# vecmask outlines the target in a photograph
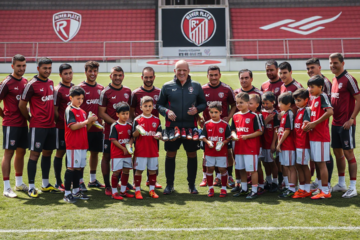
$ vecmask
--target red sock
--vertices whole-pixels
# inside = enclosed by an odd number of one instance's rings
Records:
[[[121,176],[121,184],[122,186],[126,186],[128,182],[129,174],[127,174],[123,173]]]
[[[22,176],[22,173],[15,173],[16,178],[17,177]]]
[[[134,178],[135,183],[135,187],[140,187],[141,183],[141,180],[142,176],[140,175],[135,175]]]
[[[112,189],[113,188],[117,188],[118,184],[118,176],[117,176],[113,174],[111,180]]]
[[[213,173],[206,173],[206,177],[209,188],[211,186],[213,186]]]
[[[5,181],[9,180],[9,177],[3,177],[3,181]]]
[[[151,186],[155,186],[156,180],[156,174],[152,175],[149,175],[148,180],[149,178],[149,185]]]
[[[221,179],[222,187],[226,187],[227,186],[228,174],[226,173],[221,175]]]

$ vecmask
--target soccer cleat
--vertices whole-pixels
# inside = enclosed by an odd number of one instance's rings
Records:
[[[64,196],[63,200],[68,203],[75,203],[76,201],[76,200],[72,194],[67,194],[69,195]]]
[[[156,191],[152,190],[149,192],[149,195],[151,198],[155,198],[156,199],[160,197],[154,192]]]
[[[199,140],[199,132],[197,128],[194,128],[193,131],[193,136],[192,140],[197,141]]]
[[[199,186],[201,187],[205,187],[209,184],[207,184],[207,179],[205,178],[203,178],[202,181]]]
[[[57,185],[56,183],[54,187],[61,191],[61,192],[65,192],[65,188],[63,184]]]
[[[33,188],[28,191],[28,195],[32,198],[37,198],[38,196],[38,190],[34,188]]]
[[[236,192],[240,192],[241,191],[241,187],[240,184],[235,184],[237,185],[233,188],[232,188],[231,192],[234,192],[232,193]]]
[[[174,130],[169,130],[168,135],[169,133],[169,140],[173,140],[175,137],[175,135]]]
[[[127,186],[127,190],[134,190],[133,184],[132,186],[128,181]]]
[[[221,186],[221,179],[217,178],[216,177],[214,183],[213,181],[213,186]]]
[[[331,198],[331,194],[330,192],[327,194],[326,194],[321,190],[320,189],[320,193],[316,195],[311,197],[311,199],[316,200],[320,199]]]
[[[160,185],[157,181],[155,184],[155,188],[158,189],[162,189],[162,185]]]
[[[142,191],[136,191],[135,194],[135,198],[139,200],[142,200],[143,198],[141,192]]]
[[[299,189],[299,190],[295,192],[295,194],[291,197],[295,199],[304,198],[311,196],[312,196],[311,192],[307,192],[304,190]]]
[[[351,198],[357,196],[357,190],[355,189],[350,188],[341,196],[344,198]]]
[[[281,193],[278,197],[281,198],[286,198],[290,197],[294,195],[294,192],[288,189],[287,190]]]
[[[316,182],[312,182],[310,186],[311,191],[312,190],[315,190],[319,187],[317,183]]]
[[[268,190],[272,193],[279,191],[278,190],[278,185],[276,183],[272,183],[270,187],[270,190]]]
[[[185,128],[182,128],[181,131],[181,136],[184,140],[186,137],[186,132]]]
[[[88,187],[91,188],[97,187],[98,188],[105,188],[105,185],[101,184],[99,181],[95,179],[95,181],[91,182],[88,183]]]
[[[85,192],[87,192],[88,191],[84,182],[81,182],[79,185],[79,187],[80,191]]]
[[[193,187],[189,187],[189,190],[190,194],[198,194],[198,191],[195,187],[194,185]]]
[[[238,137],[236,133],[236,132],[233,131],[231,134],[232,140],[236,141],[240,139]]]
[[[145,130],[141,125],[137,125],[136,128],[140,134],[142,136],[146,135],[146,131]]]
[[[230,188],[234,188],[235,186],[235,182],[232,177],[233,176],[228,176],[228,180],[227,187]]]
[[[318,188],[310,191],[312,194],[314,196],[320,193],[320,189]]]
[[[213,142],[208,140],[208,147],[212,149],[214,147],[214,143]]]
[[[29,190],[27,185],[23,183],[19,186],[15,186],[15,190],[18,191],[28,192],[28,190]]]
[[[215,150],[217,151],[221,151],[221,150],[224,145],[224,143],[222,142],[218,142],[217,141]]]
[[[112,195],[112,189],[110,187],[106,187],[105,190],[105,195],[110,196]]]
[[[174,136],[175,138],[179,138],[181,136],[180,129],[176,126],[175,125],[174,132]]]
[[[187,138],[186,136],[187,140],[192,140],[193,138],[193,130],[192,129],[188,129]]]
[[[123,198],[119,193],[115,193],[111,195],[111,198],[117,200],[123,200]]]
[[[174,187],[171,185],[167,185],[163,193],[165,195],[169,195],[174,191]]]
[[[132,155],[134,152],[132,146],[129,144],[125,144],[126,149],[129,154]]]
[[[246,196],[246,199],[253,199],[257,198],[258,195],[259,194],[252,191]]]
[[[214,189],[212,188],[208,190],[208,197],[214,197]]]
[[[102,125],[97,121],[96,120],[93,124],[93,126],[95,126],[97,128],[102,130],[104,128],[103,125]]]
[[[75,194],[73,194],[73,196],[75,199],[88,200],[89,200],[89,197],[85,194],[80,191],[79,191]]]
[[[42,187],[41,190],[43,192],[58,193],[62,192],[61,191],[50,184],[49,183],[46,187]]]
[[[162,140],[164,141],[168,141],[169,140],[169,136],[167,131],[168,130],[164,129],[162,135]]]
[[[134,195],[130,194],[126,191],[127,192],[122,193],[121,191],[119,194],[120,196],[124,198],[134,198]]]
[[[264,187],[265,190],[270,190],[271,186],[271,184],[266,181]]]
[[[257,191],[257,195],[261,195],[265,193],[266,191],[266,190],[260,187],[258,187]]]
[[[220,194],[221,199],[222,198],[227,196],[227,191],[223,189],[221,189]]]
[[[346,192],[348,190],[346,186],[347,185],[341,186],[339,183],[335,185],[332,189],[333,192]]]
[[[16,198],[17,196],[13,191],[11,188],[9,188],[5,190],[4,189],[3,196],[11,198]]]
[[[234,197],[236,197],[247,196],[249,193],[248,189],[247,191],[245,191],[241,189],[242,190],[237,193],[232,196]]]

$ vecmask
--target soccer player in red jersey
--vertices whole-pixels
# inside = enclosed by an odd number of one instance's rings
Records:
[[[98,73],[99,63],[95,61],[89,61],[85,63],[85,70],[86,80],[77,85],[83,88],[85,92],[85,96],[81,108],[89,115],[90,112],[95,115],[99,117],[98,110],[99,108],[99,102],[101,91],[105,88],[96,82],[97,77]],[[98,154],[103,151],[103,130],[98,124],[94,124],[91,128],[88,133],[88,140],[90,155],[89,161],[90,173],[90,180],[87,187],[95,187],[104,188],[105,186],[99,182],[96,178],[96,171],[98,163]],[[85,185],[83,181],[83,172],[80,177],[80,189],[83,191],[87,191]],[[97,122],[101,125],[103,121],[99,118]]]
[[[150,96],[144,96],[141,100],[141,108],[143,113],[134,120],[132,129],[133,133],[133,137],[136,139],[135,144],[135,162],[134,166],[136,170],[135,176],[134,177],[136,190],[135,193],[135,199],[143,199],[140,191],[141,177],[142,173],[146,167],[149,171],[149,194],[151,198],[156,198],[160,197],[155,193],[156,171],[158,168],[158,156],[159,158],[158,141],[162,136],[162,130],[161,126],[160,119],[152,115],[151,113],[153,109],[154,101]]]
[[[26,70],[26,58],[22,55],[18,54],[13,57],[12,62],[13,73],[6,77],[0,84],[0,102],[3,101],[4,109],[0,109],[0,115],[3,119],[2,123],[3,127],[3,145],[4,153],[2,161],[2,170],[4,185],[3,195],[11,198],[18,197],[11,188],[9,179],[11,166],[11,160],[15,152],[14,166],[15,168],[15,179],[16,181],[15,190],[28,192],[28,187],[23,182],[22,177],[24,162],[24,157],[28,143],[27,140],[28,129],[26,120],[21,113],[18,107],[21,95],[27,83],[27,79],[23,78],[23,76]]]
[[[59,74],[62,80],[55,88],[54,95],[54,110],[56,126],[56,154],[54,158],[54,170],[56,181],[55,187],[62,191],[65,191],[64,186],[62,183],[61,173],[62,167],[62,159],[66,152],[65,139],[65,124],[64,122],[65,110],[68,106],[70,104],[70,100],[69,96],[70,88],[75,84],[71,83],[73,78],[73,73],[71,65],[67,64],[61,64],[59,68]]]
[[[269,80],[263,83],[261,86],[260,90],[264,93],[270,91],[274,93],[276,98],[275,105],[274,105],[276,110],[279,110],[278,103],[278,98],[280,94],[280,90],[283,83],[280,78],[278,68],[278,63],[274,60],[269,60],[265,63],[266,73],[266,74]]]
[[[291,92],[285,92],[280,95],[278,100],[279,104],[280,110],[285,112],[282,116],[280,122],[280,126],[278,130],[278,142],[276,150],[279,152],[280,162],[282,166],[283,170],[283,174],[285,186],[282,193],[278,196],[281,198],[290,197],[295,193],[295,185],[297,181],[297,175],[295,165],[296,160],[295,156],[295,152],[294,133],[293,134],[294,126],[294,115],[291,107],[294,101]]]
[[[322,186],[322,187],[318,194],[314,195],[311,199],[316,199],[331,198],[331,193],[328,184],[328,172],[326,166],[326,161],[330,161],[330,136],[328,122],[329,117],[333,115],[333,111],[329,100],[326,95],[322,91],[324,83],[324,79],[319,74],[309,79],[308,83],[310,94],[313,96],[310,107],[311,111],[310,119],[308,119],[308,122],[304,128],[305,131],[310,131],[309,133],[311,156],[311,158],[319,168]]]
[[[126,103],[119,103],[116,108],[116,113],[118,120],[111,125],[111,129],[109,138],[111,142],[111,166],[113,173],[111,180],[112,190],[112,198],[118,200],[122,200],[123,197],[132,198],[135,196],[126,192],[126,188],[128,183],[130,169],[133,168],[131,152],[128,151],[126,145],[132,145],[132,125],[128,121],[130,114],[130,106]],[[118,193],[118,184],[120,175],[121,173],[121,186],[120,193]]]
[[[97,119],[97,115],[92,115],[87,118],[86,112],[80,108],[84,100],[85,92],[80,86],[74,86],[69,90],[70,104],[65,110],[65,117],[64,121],[65,129],[65,135],[67,162],[67,169],[65,173],[65,187],[64,202],[73,203],[78,199],[87,200],[90,198],[82,192],[79,187],[81,171],[86,165],[86,158],[88,146],[87,137],[87,132],[92,126]],[[71,183],[73,186],[73,192],[71,192]]]
[[[357,195],[356,187],[357,165],[353,149],[355,148],[355,127],[356,123],[355,119],[359,112],[360,108],[360,93],[357,80],[348,73],[344,68],[344,57],[339,53],[330,54],[329,61],[330,59],[330,69],[335,76],[333,79],[331,98],[331,103],[334,112],[331,132],[332,146],[336,159],[339,177],[339,183],[333,187],[333,191],[344,191],[345,193],[342,197],[349,198]],[[350,181],[350,186],[348,190],[345,183],[345,167],[346,169],[345,157],[347,160],[349,165]]]
[[[208,109],[211,119],[205,122],[203,130],[201,134],[200,139],[205,143],[204,160],[204,164],[207,168],[206,178],[209,186],[209,190],[208,194],[209,198],[214,196],[213,179],[213,174],[215,166],[218,167],[221,174],[221,181],[222,187],[220,193],[220,197],[226,197],[227,193],[226,189],[227,185],[227,160],[228,150],[227,145],[230,140],[231,136],[231,132],[229,124],[225,121],[221,119],[223,105],[219,102],[214,101],[208,105]]]
[[[257,197],[258,183],[258,175],[257,170],[258,164],[259,146],[257,137],[261,136],[262,130],[258,115],[252,112],[248,108],[249,94],[242,92],[236,95],[236,106],[239,111],[233,116],[231,128],[233,139],[235,142],[234,150],[235,158],[235,170],[240,170],[241,182],[241,191],[235,194],[234,197],[237,197],[247,195],[246,199],[253,199]],[[248,193],[247,182],[247,172],[251,173],[252,191]]]
[[[310,117],[310,108],[307,107],[309,100],[309,90],[302,88],[297,90],[293,93],[293,97],[296,105],[298,109],[294,122],[294,132],[295,136],[294,138],[296,150],[296,168],[298,172],[299,182],[299,188],[291,198],[303,198],[308,197],[312,195],[310,189],[311,174],[309,169],[310,155],[310,145],[309,136],[308,132],[304,131],[303,127],[305,123],[304,121]]]
[[[38,197],[38,192],[34,185],[38,158],[42,152],[41,164],[42,174],[42,192],[60,192],[57,188],[53,187],[49,182],[49,175],[51,164],[51,155],[56,146],[56,132],[54,114],[54,99],[53,101],[54,86],[53,81],[48,78],[50,76],[52,67],[52,60],[48,58],[41,58],[38,63],[38,75],[28,82],[24,90],[19,104],[19,108],[23,116],[30,122],[29,141],[30,156],[28,163],[28,170],[29,188],[28,195],[31,197]],[[29,101],[31,117],[30,116],[27,107]]]
[[[278,188],[278,167],[273,156],[276,151],[276,146],[277,134],[276,130],[279,126],[278,112],[275,110],[274,106],[276,99],[275,93],[269,91],[262,94],[262,104],[263,108],[261,114],[264,120],[264,133],[262,136],[262,151],[259,158],[263,163],[265,168],[266,176],[266,181],[265,188],[271,192],[276,192]]]
[[[236,105],[234,92],[232,88],[228,85],[220,81],[221,75],[220,68],[217,66],[209,66],[207,72],[207,77],[209,82],[202,86],[205,96],[207,103],[207,107],[203,113],[203,117],[202,121],[205,122],[211,120],[208,107],[211,103],[215,102],[219,103],[222,107],[221,115],[221,119],[227,122],[231,119],[236,110]],[[234,158],[233,160],[232,145],[230,141],[228,144],[228,152],[227,156],[228,160],[228,165],[227,169],[229,177],[228,178],[228,182],[230,187],[234,187],[234,181],[232,177]],[[207,186],[206,167],[203,163],[203,179],[201,183],[200,182],[200,187]],[[221,185],[221,174],[215,166],[215,170],[217,174],[215,181],[217,184]]]
[[[124,102],[130,105],[131,97],[131,92],[130,88],[122,85],[124,78],[124,71],[120,66],[116,66],[111,69],[110,79],[112,81],[101,93],[99,104],[99,117],[103,119],[105,122],[104,141],[103,156],[101,164],[102,172],[104,180],[105,188],[105,194],[111,196],[112,194],[110,180],[110,152],[111,142],[109,139],[110,129],[112,124],[118,120],[116,113],[117,104]]]

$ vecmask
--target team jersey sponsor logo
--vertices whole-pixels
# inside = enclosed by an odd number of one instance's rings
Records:
[[[172,89],[172,91],[176,91],[178,89],[174,88],[176,89]]]
[[[117,141],[121,144],[127,144],[129,141],[129,139],[120,139]]]
[[[49,96],[44,96],[40,99],[44,102],[49,101],[51,101],[53,100],[53,95],[47,95]]]
[[[218,95],[221,99],[222,98],[224,97],[224,93],[223,92],[219,92]]]
[[[89,95],[91,93],[89,92],[84,92],[87,94],[85,95]]]
[[[116,111],[116,109],[121,103],[127,103],[123,101],[121,102],[115,103],[114,102],[113,107]]]
[[[220,105],[222,106],[222,102],[220,101],[207,101],[207,105],[209,106],[210,104],[215,102]]]
[[[205,10],[201,9],[196,9],[190,11],[185,14],[182,20],[181,25],[181,29],[184,37],[190,42],[196,45],[196,46],[200,46],[204,44],[210,40],[215,35],[216,29],[216,22],[214,16],[209,12]]]
[[[266,127],[268,129],[272,129],[272,124],[267,124]]]
[[[222,142],[223,141],[223,137],[215,136],[209,136],[208,139],[210,141],[218,142]]]
[[[99,99],[89,99],[87,101],[86,99],[86,103],[89,105],[94,104],[99,104]]]
[[[237,132],[249,132],[249,128],[247,127],[238,127],[236,128]]]
[[[249,124],[250,122],[250,118],[246,118],[245,121],[246,124]]]
[[[224,129],[223,128],[219,128],[219,133],[223,133],[224,131]]]
[[[311,116],[316,116],[316,111],[311,111]]]
[[[343,83],[339,83],[338,88],[339,89],[341,89],[343,85]]]
[[[114,97],[111,97],[111,99],[116,99],[116,96],[112,96]]]
[[[62,41],[67,42],[74,38],[77,34],[80,28],[82,18],[80,14],[75,12],[67,11],[62,11],[64,12],[59,12],[54,14],[53,17],[53,26],[54,30],[57,35]]]

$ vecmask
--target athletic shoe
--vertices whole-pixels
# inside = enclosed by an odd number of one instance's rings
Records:
[[[65,188],[63,184],[57,185],[56,183],[54,187],[61,191],[61,192],[65,192]]]
[[[162,135],[162,140],[164,141],[168,141],[169,140],[168,131],[167,133],[166,129],[164,129]]]
[[[194,185],[193,187],[189,187],[189,190],[190,194],[198,194],[198,191],[195,187]]]
[[[185,139],[186,137],[186,130],[187,129],[183,128],[181,130],[181,137]]]
[[[272,193],[279,191],[278,190],[278,184],[274,183],[272,183],[270,187],[270,190],[268,190]]]
[[[212,141],[208,141],[208,147],[212,149],[214,147],[214,143]]]
[[[318,189],[319,185],[318,187],[318,183],[314,182],[312,182],[310,188],[311,190],[315,190]]]
[[[224,145],[224,143],[222,142],[218,142],[217,141],[215,150],[217,151],[221,151],[221,150]]]
[[[89,200],[89,197],[85,194],[80,191],[79,191],[75,194],[73,194],[73,196],[75,199],[88,200]]]
[[[288,189],[282,193],[277,197],[282,198],[286,198],[290,197],[294,195],[294,192]]]
[[[125,144],[126,149],[129,154],[132,155],[134,152],[132,146],[129,144]]]
[[[186,136],[187,140],[192,140],[193,138],[193,130],[192,129],[188,129],[187,132],[187,138]]]
[[[11,198],[16,198],[17,196],[13,191],[11,188],[9,188],[5,190],[4,189],[3,196]]]
[[[271,184],[270,183],[266,181],[264,187],[265,190],[270,190],[271,186]]]
[[[233,176],[228,176],[228,180],[227,187],[230,188],[234,188],[235,186],[235,182],[232,177]]]
[[[321,190],[320,189],[320,193],[316,195],[311,197],[311,199],[316,200],[320,199],[331,198],[331,194],[330,192],[327,194],[326,194]]]
[[[232,188],[231,192],[234,192],[232,193],[236,192],[240,192],[241,191],[241,187],[240,184],[238,184],[233,188]]]
[[[216,177],[214,183],[213,181],[213,186],[221,186],[221,179],[217,178]]]
[[[141,192],[142,191],[136,191],[135,194],[135,198],[139,200],[142,200],[143,198]]]
[[[91,182],[88,183],[88,187],[91,188],[97,187],[98,188],[105,188],[105,185],[101,184],[99,181],[95,179],[95,181]]]
[[[246,199],[253,199],[257,198],[258,195],[259,194],[252,191],[246,196]]]
[[[312,193],[311,192],[307,192],[304,190],[299,189],[299,190],[295,192],[295,194],[291,197],[295,199],[304,198],[311,196],[312,196]]]
[[[355,189],[350,188],[341,196],[344,198],[351,198],[357,196],[357,190]]]
[[[28,192],[28,190],[29,190],[27,185],[23,183],[19,186],[15,186],[15,190],[18,191]]]
[[[232,196],[234,197],[236,197],[247,196],[249,193],[248,189],[247,191],[240,189],[242,190],[237,193]]]
[[[303,191],[305,190],[299,189],[293,194],[295,195],[291,196],[291,198],[295,198],[295,199],[300,197],[297,196],[304,194],[302,193],[306,191]]]
[[[134,198],[134,195],[130,194],[126,191],[125,193],[120,192],[119,195],[124,198]]]
[[[264,189],[260,187],[258,187],[257,191],[257,195],[261,195],[265,193],[266,192],[265,189]]]
[[[214,197],[214,189],[212,188],[208,190],[208,197]]]
[[[76,200],[72,194],[68,194],[67,196],[64,196],[63,200],[68,203],[75,203],[76,201]]]
[[[105,190],[105,195],[110,196],[112,195],[112,191],[111,187],[106,187]]]
[[[318,188],[310,191],[312,194],[314,196],[320,193],[320,189]]]
[[[203,178],[202,181],[199,186],[201,187],[205,187],[209,184],[207,184],[207,179],[205,178]]]
[[[222,198],[227,196],[227,191],[223,189],[221,189],[220,194],[221,199]]]
[[[117,200],[123,200],[123,199],[122,195],[121,197],[119,193],[115,193],[111,195],[111,198]]]
[[[174,134],[175,138],[179,138],[181,135],[180,130],[176,125],[174,129]]]
[[[85,192],[87,192],[88,191],[84,182],[81,182],[79,186],[80,191]]]
[[[346,185],[342,186],[338,183],[339,184],[337,184],[332,188],[333,192],[346,192],[348,190]]]
[[[102,130],[104,128],[103,125],[102,125],[97,121],[96,120],[93,124],[93,126],[95,126],[97,128]]]
[[[127,190],[134,190],[134,189],[133,185],[128,182],[127,185]]]
[[[168,132],[169,140],[173,140],[175,138],[174,131],[175,130],[169,130]]]
[[[62,192],[61,191],[53,186],[49,183],[46,187],[42,187],[41,190],[43,192],[58,193]]]
[[[174,187],[171,185],[167,185],[163,193],[165,195],[169,195],[174,191]]]
[[[236,133],[236,132],[233,131],[231,134],[232,140],[236,141],[240,139],[238,137]]]
[[[198,128],[194,128],[193,131],[193,136],[192,140],[197,141],[199,140],[199,133]]]
[[[162,185],[160,185],[157,181],[155,184],[155,188],[158,189],[162,189]]]
[[[137,125],[136,128],[142,137],[143,136],[147,133],[146,132],[145,130],[141,125]]]
[[[28,191],[28,195],[32,198],[38,198],[38,190],[34,188],[33,188]]]
[[[160,197],[154,192],[156,191],[152,190],[149,192],[149,195],[151,198],[155,198],[156,199]]]

